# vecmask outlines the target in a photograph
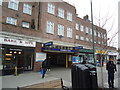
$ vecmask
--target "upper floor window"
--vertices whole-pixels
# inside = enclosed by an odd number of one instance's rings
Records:
[[[76,39],[79,39],[79,37],[80,36],[76,35]]]
[[[104,35],[104,39],[106,39],[107,38],[105,33]]]
[[[29,22],[22,22],[22,27],[24,27],[29,28],[30,24]]]
[[[68,12],[67,13],[67,20],[72,21],[72,13]]]
[[[47,21],[47,25],[46,32],[49,33],[54,34],[54,23],[50,21]]]
[[[76,30],[79,30],[79,24],[76,23]]]
[[[48,3],[48,13],[55,14],[55,5],[54,5],[50,3]]]
[[[90,33],[92,36],[92,29],[90,29]]]
[[[96,30],[94,30],[94,36],[97,36]]]
[[[23,13],[25,13],[31,15],[32,11],[32,6],[28,4],[25,4],[24,2],[23,9]]]
[[[0,5],[2,5],[3,0],[0,0]]]
[[[62,18],[64,18],[64,10],[60,8],[58,8],[58,16]]]
[[[89,30],[87,26],[86,28],[86,32],[88,35],[89,31],[87,30]]]
[[[19,2],[18,0],[10,0],[8,4],[8,8],[15,9],[13,10],[18,10],[18,6]]]
[[[84,31],[84,26],[82,25],[80,25],[80,31],[84,32],[82,31]]]
[[[90,39],[91,42],[94,40]]]
[[[89,38],[86,38],[87,43],[89,40]]]
[[[100,37],[100,32],[98,32],[98,37]]]
[[[72,38],[72,28],[67,28],[67,37]]]
[[[103,38],[103,34],[101,32],[101,38]]]
[[[101,44],[100,40],[99,42],[98,40],[98,44]]]
[[[80,40],[84,40],[84,36],[83,38],[81,35]]]
[[[17,25],[17,19],[9,17],[7,17],[6,22],[6,23],[14,25]]]
[[[64,36],[64,26],[59,24],[58,25],[58,35],[60,35]]]

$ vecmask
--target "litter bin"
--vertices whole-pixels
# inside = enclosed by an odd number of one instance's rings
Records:
[[[76,78],[77,68],[75,64],[73,64],[71,68],[71,72],[72,82],[72,88],[76,88],[77,87],[76,83],[77,79]]]
[[[90,64],[85,64],[85,66],[89,68],[90,81],[90,88],[98,88],[97,75],[96,67],[94,65]]]
[[[77,65],[72,65],[72,86],[73,90],[75,88],[90,88],[90,82],[89,71],[88,67],[84,66],[86,65],[80,64],[75,64]]]

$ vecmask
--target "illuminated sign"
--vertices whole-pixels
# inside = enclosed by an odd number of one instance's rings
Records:
[[[0,38],[0,44],[5,44],[12,45],[23,46],[32,47],[36,47],[36,42],[24,40],[13,39],[7,38]]]
[[[53,42],[48,42],[43,44],[45,45],[43,46],[49,46],[53,45]]]

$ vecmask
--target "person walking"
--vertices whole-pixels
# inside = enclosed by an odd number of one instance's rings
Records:
[[[42,67],[43,73],[42,74],[42,78],[44,78],[46,73],[47,67],[47,60],[45,59],[42,63]]]
[[[114,63],[112,58],[111,58],[106,65],[106,70],[108,70],[108,80],[109,88],[114,88],[114,74],[116,70],[117,72],[116,65]]]
[[[50,71],[51,64],[50,60],[50,56],[47,60],[47,71]]]

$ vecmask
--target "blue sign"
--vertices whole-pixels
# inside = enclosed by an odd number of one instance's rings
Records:
[[[72,59],[72,63],[80,63],[80,57],[76,56],[73,56]]]
[[[55,51],[68,52],[73,52],[74,54],[75,50],[71,50],[61,49],[52,48],[46,49],[48,48],[42,48],[42,50],[48,50]]]
[[[49,46],[53,45],[53,42],[48,42],[43,44],[45,45],[43,46]]]
[[[76,46],[78,47],[74,47],[74,49],[83,49],[83,46]]]

